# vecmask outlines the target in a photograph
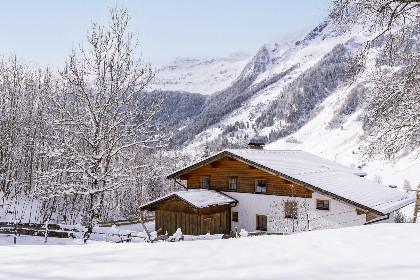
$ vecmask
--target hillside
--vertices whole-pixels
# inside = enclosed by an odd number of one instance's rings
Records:
[[[359,167],[368,173],[367,178],[373,180],[379,180],[386,185],[395,185],[402,187],[405,179],[409,181],[413,190],[420,181],[419,173],[420,167],[420,160],[417,156],[419,152],[419,148],[399,158],[394,162],[368,159],[363,153],[361,146],[363,142],[362,138],[364,133],[361,119],[364,112],[363,104],[357,103],[355,107],[351,106],[355,93],[357,96],[360,85],[355,85],[349,88],[343,87],[332,94],[321,103],[317,107],[318,114],[314,116],[301,128],[296,132],[287,137],[273,142],[266,147],[268,149],[292,149],[303,150],[349,166]]]
[[[268,140],[271,132],[278,134],[276,139],[273,135],[270,140],[275,140],[297,129],[307,121],[313,109],[338,87],[346,81],[344,70],[346,63],[344,59],[347,55],[351,55],[363,39],[358,30],[351,30],[346,33],[335,29],[328,20],[306,33],[300,33],[263,46],[242,71],[240,75],[229,87],[210,96],[206,102],[203,110],[196,118],[193,125],[187,127],[174,136],[175,145],[184,145],[188,143],[217,140],[221,143],[221,137],[230,133],[229,142],[241,142],[244,138],[263,137]],[[283,116],[274,120],[273,107],[282,112]],[[277,128],[282,125],[288,125],[288,129],[282,133]],[[292,91],[291,89],[298,90],[301,94]],[[280,107],[274,103],[282,103]]]
[[[363,31],[363,26],[356,26],[348,30],[337,30],[328,19],[315,28],[265,44],[248,62],[234,81],[227,87],[207,96],[203,105],[194,110],[194,117],[189,119],[188,124],[176,127],[170,148],[180,148],[186,152],[195,155],[200,155],[207,149],[214,151],[229,147],[243,146],[252,139],[270,144],[267,148],[278,149],[301,149],[345,164],[363,168],[369,173],[369,178],[381,181],[387,185],[397,185],[401,187],[405,178],[414,189],[420,180],[416,171],[420,167],[419,149],[410,150],[394,162],[368,159],[360,149],[364,142],[363,120],[366,110],[366,99],[369,94],[370,83],[362,76],[349,85],[346,70],[349,59],[355,55],[366,37]],[[192,77],[190,92],[199,92],[201,85],[194,89]],[[202,79],[206,80],[210,77],[202,71],[195,74],[204,75]],[[372,67],[372,63],[368,60],[366,66],[367,70]]]

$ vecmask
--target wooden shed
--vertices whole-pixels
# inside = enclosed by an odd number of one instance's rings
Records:
[[[182,191],[173,193],[153,201],[141,206],[141,210],[155,211],[156,218],[155,227],[156,231],[160,229],[163,233],[168,232],[171,236],[179,228],[181,228],[182,233],[186,235],[203,235],[208,233],[213,234],[225,234],[229,233],[231,228],[230,221],[230,207],[236,205],[236,200],[218,191],[210,190],[195,189],[195,190]]]

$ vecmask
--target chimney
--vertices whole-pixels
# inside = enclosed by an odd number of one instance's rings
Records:
[[[264,143],[250,142],[248,145],[249,149],[263,150],[265,145]]]

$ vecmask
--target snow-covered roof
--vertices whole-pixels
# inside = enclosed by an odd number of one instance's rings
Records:
[[[196,189],[188,189],[190,190],[175,192],[167,195],[157,199],[149,202],[139,208],[148,210],[160,204],[171,200],[176,199],[180,200],[194,208],[198,209],[216,206],[227,205],[232,204],[237,202],[236,200],[220,192],[214,190]]]
[[[311,154],[303,151],[281,150],[230,149],[228,149],[173,173],[168,176],[168,178],[176,178],[195,169],[224,157],[230,157],[250,165],[308,188],[314,191],[319,192],[355,206],[380,215],[387,214],[415,201],[415,197],[396,189],[392,189],[375,182],[359,177],[367,174],[359,169],[351,168],[343,165]]]
[[[230,149],[225,151],[227,151],[238,156],[257,162],[281,172],[281,170],[287,171],[300,172],[322,173],[327,169],[334,169],[360,176],[366,176],[367,173],[359,169],[352,168],[326,159],[300,150],[266,150],[244,149]]]

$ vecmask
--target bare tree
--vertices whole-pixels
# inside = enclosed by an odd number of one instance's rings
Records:
[[[33,188],[36,171],[40,165],[39,158],[39,146],[42,142],[42,138],[45,133],[44,117],[45,101],[44,96],[52,83],[50,70],[35,69],[14,54],[7,57],[0,57],[0,173],[0,199],[9,206],[5,214],[13,212],[13,219],[19,219],[32,210],[33,202],[33,196],[29,195]]]
[[[25,64],[15,55],[11,55],[10,57],[1,59],[0,64],[0,126],[1,130],[0,137],[0,188],[4,196],[7,197],[11,194],[16,192],[16,187],[22,183],[18,175],[20,164],[22,145],[21,145],[27,119],[25,109],[29,109],[25,105],[26,97],[25,84],[28,74]]]
[[[404,179],[403,186],[403,190],[408,193],[412,191],[410,181],[409,181],[406,179]]]
[[[110,18],[107,25],[93,23],[87,38],[87,47],[81,45],[73,50],[61,75],[62,81],[61,90],[53,97],[52,118],[49,123],[53,132],[49,142],[49,150],[44,157],[46,161],[54,162],[52,167],[39,174],[39,190],[47,196],[67,194],[75,194],[87,196],[89,200],[89,220],[88,233],[97,224],[103,206],[105,193],[132,186],[138,170],[148,163],[136,161],[136,156],[142,149],[162,145],[162,139],[151,124],[151,120],[160,108],[162,101],[161,97],[154,98],[140,93],[153,77],[151,66],[143,63],[141,59],[136,58],[137,43],[133,38],[133,34],[128,31],[130,18],[126,9],[112,8],[109,13]]]
[[[420,31],[420,1],[404,0],[392,0],[388,1],[378,0],[332,0],[332,14],[336,24],[341,27],[350,27],[358,24],[369,31],[369,39],[365,43],[360,52],[356,57],[351,70],[355,77],[362,75],[372,82],[371,95],[369,99],[368,110],[364,125],[367,141],[366,151],[369,156],[382,155],[389,159],[393,159],[406,150],[410,151],[420,145],[420,104],[419,99],[420,85],[419,78],[420,48],[418,42],[418,38]],[[366,71],[366,60],[374,58],[376,69],[370,72]]]

